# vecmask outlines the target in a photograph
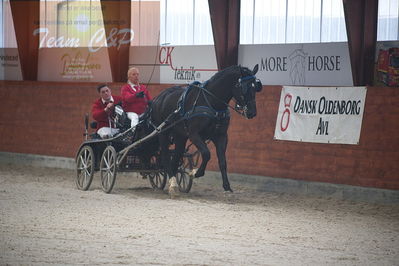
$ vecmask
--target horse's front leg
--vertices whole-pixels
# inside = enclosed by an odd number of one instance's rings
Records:
[[[227,132],[226,134],[218,135],[217,137],[213,138],[212,139],[213,143],[215,144],[219,167],[221,172],[223,183],[223,187],[225,191],[228,191],[233,192],[230,186],[230,185],[227,174],[227,166],[226,157],[225,155],[227,147],[228,139]]]
[[[204,176],[206,167],[208,162],[210,159],[210,152],[206,144],[202,139],[199,134],[194,134],[190,136],[190,139],[193,144],[194,144],[199,151],[201,155],[201,164],[197,171],[194,171],[193,173],[195,177],[199,177]]]
[[[174,138],[175,145],[175,149],[170,163],[171,171],[171,175],[169,181],[169,187],[168,191],[171,198],[179,194],[179,185],[177,181],[176,175],[179,167],[180,162],[185,150],[185,146],[187,139],[185,138]]]
[[[161,167],[167,174],[170,179],[173,175],[173,172],[171,166],[171,159],[169,151],[169,144],[170,144],[168,135],[166,134],[160,134],[159,137],[160,147]]]
[[[174,176],[175,176],[177,172],[182,158],[184,153],[187,140],[187,138],[175,138],[175,149],[172,161],[171,162],[171,169]]]

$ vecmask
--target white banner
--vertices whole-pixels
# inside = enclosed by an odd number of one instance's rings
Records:
[[[91,82],[112,82],[112,77],[109,60],[108,51],[106,47],[99,48],[96,52],[90,52],[87,47],[79,47],[77,48],[68,47],[64,48],[43,48],[39,49],[39,62],[38,81],[50,81]]]
[[[20,61],[19,57],[18,48],[0,48],[0,80],[22,80],[22,75]]]
[[[239,64],[252,68],[255,64],[259,64],[259,71],[257,75],[264,85],[290,85],[313,86],[353,86],[349,53],[348,47],[348,43],[310,43],[306,44],[275,44],[239,45]]]
[[[264,85],[300,85],[323,86],[353,86],[349,54],[347,43],[314,43],[310,44],[276,44],[254,45],[240,45],[238,63],[251,69],[259,63],[259,71],[257,75]],[[130,48],[130,65],[140,68],[142,82],[161,83],[184,84],[196,80],[204,82],[218,72],[214,45],[199,45],[197,46],[134,46]]]
[[[367,88],[363,87],[290,87],[286,86],[282,88],[274,138],[280,140],[284,140],[323,143],[350,144],[358,144],[359,142]]]
[[[159,47],[151,46],[135,46],[130,48],[130,58],[129,60],[130,66],[134,66],[140,69],[141,82],[144,83],[150,82],[151,83],[184,84],[190,83],[195,80],[203,82],[212,77],[217,71],[217,66],[214,45],[200,45],[198,46],[163,46]]]

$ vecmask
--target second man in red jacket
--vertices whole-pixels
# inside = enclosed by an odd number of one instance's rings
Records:
[[[133,67],[128,70],[128,80],[126,85],[122,86],[121,91],[122,102],[122,106],[128,117],[131,121],[131,128],[137,125],[139,121],[139,115],[143,113],[146,110],[148,103],[151,99],[151,97],[145,85],[139,83],[139,70]]]

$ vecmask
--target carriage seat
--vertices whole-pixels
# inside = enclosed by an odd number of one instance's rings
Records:
[[[95,132],[90,134],[89,135],[90,139],[101,139],[100,135],[99,135]],[[97,127],[97,121],[91,121],[89,125],[91,129],[96,129]]]
[[[89,134],[90,139],[103,139],[98,133],[94,132],[94,133]],[[90,125],[89,123],[91,129],[96,129],[97,127],[97,123],[98,125],[97,121],[92,121],[91,123],[90,121]],[[113,137],[111,136],[107,136],[109,137],[105,137],[105,139],[108,138]]]
[[[97,121],[93,121],[91,122],[90,123],[90,128],[92,129],[96,129],[97,127]]]

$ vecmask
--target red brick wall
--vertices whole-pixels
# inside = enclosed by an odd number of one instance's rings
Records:
[[[22,82],[0,81],[0,98],[3,99],[0,109],[0,130],[1,138],[0,151],[58,156],[70,157],[74,157],[76,151],[83,140],[84,124],[84,113],[90,113],[92,102],[99,97],[96,88],[99,83],[72,83],[50,82],[32,82],[26,81]],[[115,83],[108,85],[112,88],[113,94],[119,95],[122,83]],[[150,86],[154,89],[152,94],[157,94],[156,86]]]
[[[246,120],[233,113],[229,134],[229,143],[227,153],[229,172],[324,182],[393,189],[399,189],[399,88],[382,88],[368,87],[366,103],[359,145],[316,144],[273,140],[274,132],[281,89],[281,86],[265,86],[263,90],[257,97],[258,116],[251,120]],[[0,97],[2,101],[0,108],[0,151],[70,157],[74,157],[76,151],[83,139],[83,115],[90,111],[92,101],[98,96],[96,90],[97,83],[20,82],[0,81]],[[150,85],[150,93],[154,96],[169,85]],[[207,170],[218,170],[216,156],[212,148],[212,158]],[[120,83],[109,84],[115,94],[119,94]]]

